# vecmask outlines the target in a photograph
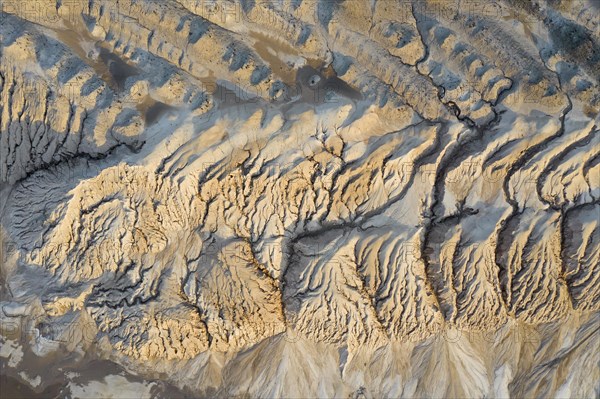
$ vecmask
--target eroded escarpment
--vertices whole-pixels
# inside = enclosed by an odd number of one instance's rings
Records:
[[[36,3],[45,13],[30,13],[15,3],[4,9],[2,28],[0,173],[2,183],[3,319],[17,321],[37,332],[36,354],[44,353],[39,340],[63,342],[72,352],[93,353],[148,374],[170,372],[164,379],[195,392],[261,396],[506,396],[591,395],[597,391],[597,317],[600,304],[599,149],[598,18],[583,5],[568,7],[562,2],[537,2],[530,8],[507,0],[484,10],[451,2],[215,2],[168,1]],[[85,324],[86,337],[74,334]]]

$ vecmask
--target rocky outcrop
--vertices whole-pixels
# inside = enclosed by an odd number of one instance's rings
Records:
[[[36,2],[35,14],[13,2],[4,8],[2,27],[0,167],[3,241],[12,248],[5,255],[1,284],[11,293],[3,302],[27,306],[28,312],[4,312],[3,318],[21,320],[43,338],[39,324],[55,328],[45,339],[69,336],[75,323],[88,323],[91,346],[78,341],[69,348],[108,358],[147,374],[170,372],[167,381],[196,393],[262,396],[525,396],[592,395],[598,392],[598,368],[592,364],[600,299],[600,197],[598,56],[597,20],[585,9],[567,9],[563,1],[535,2],[530,10],[508,0],[482,10],[451,2],[410,2],[397,6],[385,1],[169,2],[142,1]],[[580,370],[593,369],[589,379]]]

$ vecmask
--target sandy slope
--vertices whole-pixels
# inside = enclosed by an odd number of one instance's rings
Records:
[[[2,374],[39,392],[56,390],[76,396],[119,395],[302,397],[593,397],[600,395],[599,341],[600,277],[600,89],[600,15],[593,1],[503,2],[302,0],[262,1],[61,1],[3,2],[0,30],[0,178],[2,266]],[[97,369],[95,361],[115,362]],[[62,366],[50,371],[49,361]]]

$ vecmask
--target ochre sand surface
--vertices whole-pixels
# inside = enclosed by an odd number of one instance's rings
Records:
[[[600,117],[600,14],[594,0],[499,1],[495,2],[357,0],[205,1],[175,0],[3,1],[0,28],[0,354],[3,396],[157,397],[598,397],[600,393]]]

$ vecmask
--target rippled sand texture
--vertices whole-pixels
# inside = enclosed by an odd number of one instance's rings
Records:
[[[486,1],[230,0],[6,1],[2,2],[0,84],[1,335],[2,385],[26,395],[218,397],[598,397],[600,393],[600,88],[600,8],[595,0]]]

